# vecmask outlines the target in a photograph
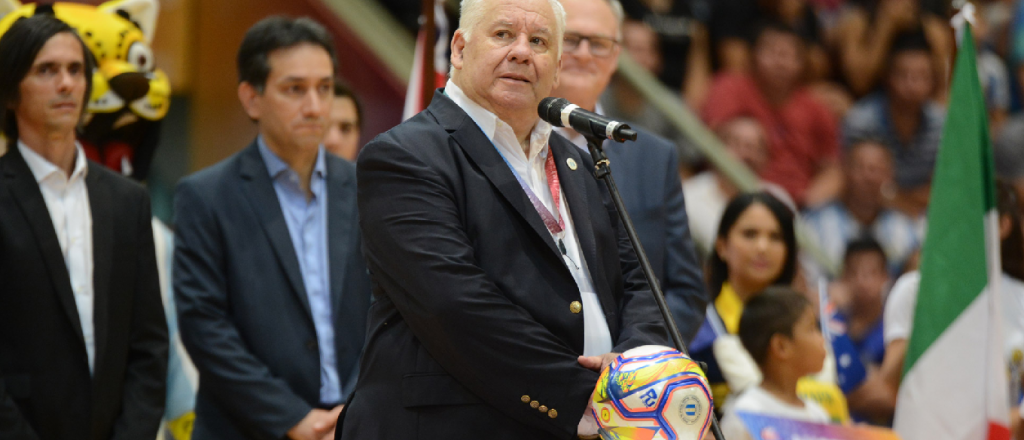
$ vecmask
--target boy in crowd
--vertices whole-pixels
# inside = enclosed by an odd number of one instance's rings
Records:
[[[847,333],[853,342],[863,363],[877,367],[882,363],[885,350],[882,329],[882,317],[885,293],[890,281],[886,268],[887,264],[885,254],[880,244],[872,238],[862,238],[850,242],[845,253],[841,284],[848,296],[840,316]]]
[[[739,336],[743,345],[760,368],[763,376],[762,383],[743,392],[725,411],[721,426],[724,436],[731,440],[752,439],[738,412],[755,413],[817,423],[829,423],[829,417],[825,410],[812,400],[797,395],[797,382],[800,378],[817,372],[822,369],[826,354],[823,336],[817,324],[813,306],[807,298],[789,288],[779,287],[770,287],[763,293],[753,298],[746,304],[740,321]]]

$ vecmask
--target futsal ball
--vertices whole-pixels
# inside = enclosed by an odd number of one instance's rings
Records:
[[[707,428],[712,407],[712,398],[708,383],[697,363],[673,348],[650,345],[635,348],[624,352],[602,371],[593,395],[592,410],[600,428],[601,439],[644,440],[699,440]]]

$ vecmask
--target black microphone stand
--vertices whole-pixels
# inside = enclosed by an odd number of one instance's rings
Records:
[[[667,327],[676,349],[688,357],[690,357],[684,341],[667,305],[663,292],[643,248],[630,217],[627,212],[610,170],[610,163],[603,150],[603,138],[584,135],[587,141],[588,147],[595,165],[595,177],[605,182],[617,211],[626,231]],[[711,430],[716,440],[725,440],[714,412],[714,401],[710,407]],[[706,370],[705,366],[701,365],[702,370]]]

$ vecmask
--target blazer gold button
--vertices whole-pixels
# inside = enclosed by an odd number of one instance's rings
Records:
[[[582,310],[582,304],[578,301],[572,301],[570,304],[570,311],[574,314],[579,314]]]
[[[539,405],[540,407],[540,403],[537,401],[535,400],[530,402],[530,406],[535,409],[538,408]]]
[[[521,402],[524,403],[529,403],[530,401],[531,400],[529,395],[523,395],[521,398]]]
[[[571,170],[576,170],[577,168],[577,164],[574,159],[570,158],[568,158],[566,162],[570,169]]]
[[[538,408],[537,408],[540,412],[544,413],[548,412],[548,408],[544,405],[542,405]]]
[[[549,417],[553,419],[557,417],[558,415],[557,411],[554,409],[552,409],[547,412],[547,413]]]

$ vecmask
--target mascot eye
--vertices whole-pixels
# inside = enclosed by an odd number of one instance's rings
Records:
[[[150,48],[144,44],[137,41],[130,46],[126,60],[137,67],[143,72],[150,72],[154,67],[154,57]]]

